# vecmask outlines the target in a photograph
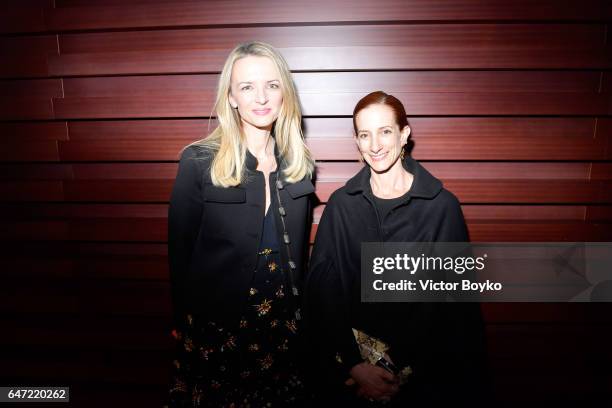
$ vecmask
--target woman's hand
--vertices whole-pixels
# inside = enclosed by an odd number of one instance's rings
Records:
[[[397,377],[384,369],[364,362],[356,365],[351,369],[350,373],[351,377],[359,387],[357,391],[357,396],[375,400],[387,400],[397,393],[399,389],[399,381]]]

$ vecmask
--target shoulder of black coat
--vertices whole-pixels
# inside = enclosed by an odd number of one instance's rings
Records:
[[[457,197],[453,193],[443,187],[438,194],[431,200],[432,206],[436,208],[444,211],[453,210],[460,208],[460,203]]]

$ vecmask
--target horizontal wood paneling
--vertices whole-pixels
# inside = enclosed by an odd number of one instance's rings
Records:
[[[233,24],[256,24],[385,21],[407,22],[420,21],[495,20],[499,21],[526,20],[599,20],[610,19],[611,13],[605,1],[598,0],[583,2],[573,1],[560,3],[548,0],[525,3],[495,1],[485,3],[473,0],[452,1],[447,0],[433,4],[424,0],[399,1],[389,0],[374,4],[370,2],[341,0],[332,3],[320,0],[306,3],[288,3],[277,0],[270,0],[254,4],[242,4],[238,9],[233,2],[201,3],[190,1],[172,4],[158,2],[142,4],[135,2],[120,6],[115,2],[86,4],[90,7],[68,7],[72,5],[83,6],[84,2],[66,2],[66,6],[51,10],[46,15],[48,28],[59,31],[83,29],[149,27]]]
[[[406,69],[604,69],[612,66],[609,47],[605,43],[605,25],[552,24],[544,26],[536,24],[487,25],[453,24],[428,25],[363,25],[355,26],[333,25],[325,26],[236,28],[232,30],[214,29],[75,34],[55,36],[27,37],[5,37],[0,44],[0,55],[11,56],[11,62],[0,70],[0,76],[40,76],[195,73],[200,72],[218,72],[228,52],[235,44],[255,38],[275,44],[282,51],[293,70]],[[23,53],[24,46],[31,52]]]
[[[0,58],[3,62],[0,66],[0,77],[44,77],[49,75],[48,62],[48,56],[59,53],[57,35],[35,35],[28,36],[0,37]],[[1,16],[0,21],[4,19],[4,15]]]
[[[0,134],[4,143],[23,144],[25,145],[34,141],[49,140],[60,140],[64,141],[68,140],[68,129],[65,122],[14,122],[12,123],[0,123]]]
[[[604,94],[571,94],[562,99],[558,95],[551,93],[412,93],[402,93],[394,92],[413,115],[563,115],[607,115],[611,113],[609,105],[610,95]],[[197,97],[159,94],[154,99],[143,97],[127,97],[123,98],[105,97],[82,97],[54,99],[54,108],[55,118],[61,119],[84,118],[98,119],[103,118],[154,118],[206,117],[211,115],[213,101],[212,96],[201,95]],[[355,104],[363,95],[351,93],[330,94],[323,98],[319,95],[305,94],[301,96],[304,114],[309,116],[336,115],[350,115]],[[25,107],[19,106],[14,110],[8,112],[7,118],[17,118],[44,119],[52,117],[43,107],[31,114],[25,111]]]
[[[142,51],[181,50],[218,50],[227,51],[246,38],[257,38],[262,41],[272,43],[278,48],[297,47],[386,46],[460,46],[468,44],[477,44],[481,46],[548,47],[560,47],[564,48],[576,46],[595,47],[605,45],[605,24],[477,24],[383,24],[360,25],[277,26],[267,27],[236,27],[231,30],[223,28],[158,31],[121,31],[96,33],[60,34],[59,43],[62,54],[83,54]]]
[[[168,201],[182,147],[205,136],[216,124],[212,111],[219,71],[230,49],[238,42],[257,38],[277,46],[289,62],[304,110],[305,139],[317,160],[317,194],[322,203],[314,210],[311,245],[328,196],[361,168],[352,135],[351,113],[356,100],[377,88],[399,96],[406,106],[412,130],[413,156],[459,197],[473,241],[612,241],[612,52],[609,39],[612,3],[602,0],[539,0],[524,2],[465,0],[413,0],[284,2],[279,0],[245,1],[77,0],[7,0],[0,18],[0,57],[0,140],[0,275],[4,278],[0,293],[0,323],[7,335],[0,337],[0,383],[71,385],[73,406],[104,407],[111,405],[162,406],[171,360],[171,308],[166,239]],[[611,399],[612,379],[608,372],[611,311],[607,304],[483,304],[492,382],[500,406],[602,406]]]
[[[409,118],[412,130],[412,139],[415,143],[413,155],[420,160],[609,160],[612,150],[608,148],[612,133],[609,118],[461,118],[436,118]],[[47,139],[63,141],[59,146],[62,161],[114,161],[137,160],[147,161],[176,160],[181,149],[187,144],[203,137],[208,129],[213,129],[217,121],[204,119],[179,120],[105,121],[27,123],[0,124],[0,130],[9,137],[11,148],[5,147],[6,154],[13,161],[37,161],[37,155],[17,154],[19,150],[26,151],[32,144],[32,140]],[[347,118],[307,118],[304,123],[307,142],[317,160],[356,160],[358,156],[352,136],[352,121]],[[58,155],[55,145],[47,144],[46,155]]]

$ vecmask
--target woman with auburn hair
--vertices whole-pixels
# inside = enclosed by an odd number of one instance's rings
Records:
[[[368,94],[357,103],[353,113],[355,141],[365,166],[329,199],[319,224],[306,285],[305,301],[306,323],[309,348],[317,351],[311,357],[319,381],[318,392],[322,406],[367,406],[385,403],[394,407],[417,407],[462,406],[478,402],[483,374],[485,349],[480,309],[477,303],[361,303],[361,242],[468,242],[468,233],[459,202],[438,180],[408,154],[406,147],[411,132],[402,103],[391,95],[379,91]]]
[[[168,255],[172,288],[174,335],[178,343],[170,392],[169,407],[229,406],[233,407],[288,406],[298,401],[305,391],[296,362],[296,352],[300,314],[301,279],[306,258],[309,232],[310,196],[315,190],[311,182],[313,161],[303,139],[299,102],[289,68],[282,56],[270,44],[251,42],[236,47],[228,56],[220,76],[215,107],[218,126],[207,138],[187,146],[182,153],[169,207]]]

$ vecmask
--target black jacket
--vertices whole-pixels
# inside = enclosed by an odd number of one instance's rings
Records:
[[[168,252],[175,325],[179,325],[186,313],[200,314],[212,320],[228,325],[237,325],[245,303],[256,266],[257,254],[261,237],[265,212],[265,186],[263,173],[256,170],[257,159],[247,151],[246,164],[246,181],[237,187],[223,188],[212,185],[209,171],[213,156],[211,152],[197,146],[189,146],[182,154],[170,201],[168,220]],[[286,211],[285,222],[290,239],[291,255],[297,267],[295,274],[296,284],[300,284],[306,259],[309,232],[310,196],[315,190],[309,178],[290,185],[281,178],[284,187],[279,190],[282,203]],[[270,174],[271,202],[269,210],[275,214],[284,272],[288,270],[286,247],[283,243],[283,235],[278,202],[274,189],[279,170]],[[283,169],[283,162],[279,159],[277,151],[277,169]]]
[[[312,255],[310,272],[306,285],[305,303],[307,335],[312,347],[315,373],[322,380],[318,388],[332,393],[346,388],[343,383],[349,376],[350,369],[362,361],[350,327],[357,328],[386,342],[390,347],[390,357],[399,368],[410,365],[414,372],[407,401],[432,406],[454,388],[460,395],[453,395],[453,401],[470,392],[465,383],[475,386],[482,381],[485,351],[481,313],[478,304],[410,303],[360,303],[360,254],[362,242],[468,242],[467,229],[459,203],[455,196],[443,188],[442,183],[412,158],[406,158],[402,164],[414,177],[413,184],[405,199],[382,219],[377,211],[369,181],[371,172],[367,166],[332,195],[321,218]]]

